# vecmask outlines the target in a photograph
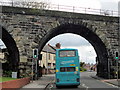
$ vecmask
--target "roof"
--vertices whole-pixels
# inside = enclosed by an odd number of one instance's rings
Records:
[[[46,52],[55,54],[56,51],[48,45],[45,45],[43,49],[41,50],[44,52]]]
[[[61,49],[58,47],[52,46],[49,44],[47,45],[56,51],[56,49]]]

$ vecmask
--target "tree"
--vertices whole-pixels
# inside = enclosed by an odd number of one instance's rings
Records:
[[[80,67],[83,67],[85,64],[85,62],[80,62]]]
[[[80,62],[80,71],[86,71],[85,67],[84,69],[85,62]]]

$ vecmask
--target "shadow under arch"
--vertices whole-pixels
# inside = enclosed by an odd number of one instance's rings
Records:
[[[108,71],[108,55],[107,50],[105,45],[99,37],[91,30],[86,27],[82,25],[72,24],[64,24],[62,25],[61,25],[48,32],[42,39],[40,42],[38,49],[39,49],[39,53],[40,53],[42,49],[49,40],[56,36],[60,34],[69,33],[71,33],[79,35],[83,37],[91,43],[91,44],[94,48],[96,52],[97,56],[97,63],[98,61],[97,70],[97,75],[104,78],[109,78]]]
[[[9,33],[4,27],[0,25],[0,29],[2,33],[2,40],[7,48],[8,53],[9,55],[8,56],[8,60],[10,64],[8,68],[13,71],[18,71],[19,61],[19,51],[17,46],[16,43],[13,38]]]

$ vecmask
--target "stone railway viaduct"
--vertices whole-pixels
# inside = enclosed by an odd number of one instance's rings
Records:
[[[40,53],[45,44],[51,39],[59,34],[70,33],[76,34],[81,36],[88,40],[94,48],[96,52],[97,56],[96,60],[97,64],[97,75],[101,77],[108,78],[112,75],[111,72],[115,71],[114,65],[115,67],[114,55],[115,51],[118,51],[119,44],[118,41],[118,30],[118,17],[105,16],[97,15],[84,14],[80,13],[76,13],[57,11],[43,10],[13,7],[4,6],[3,8],[2,6],[2,13],[0,13],[0,21],[2,37],[1,37],[3,41],[7,47],[9,55],[9,60],[14,65],[12,65],[15,70],[14,66],[18,65],[21,57],[25,56],[24,57],[28,58],[28,61],[28,62],[32,62],[29,60],[32,56],[32,49],[34,48],[38,48]]]

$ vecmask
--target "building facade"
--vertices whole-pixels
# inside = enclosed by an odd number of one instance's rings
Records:
[[[55,56],[56,50],[56,49],[60,49],[61,45],[62,44],[58,43],[54,46],[52,46],[49,44],[45,45],[41,53],[42,55],[42,59],[39,63],[39,65],[43,68],[42,72],[43,74],[50,73],[55,73],[55,65],[56,67],[55,63],[55,59],[56,55]]]
[[[55,50],[53,49],[48,45],[44,46],[44,47],[41,53],[42,55],[42,59],[39,63],[39,65],[43,68],[42,73],[45,74],[50,73],[54,73],[55,63]]]

